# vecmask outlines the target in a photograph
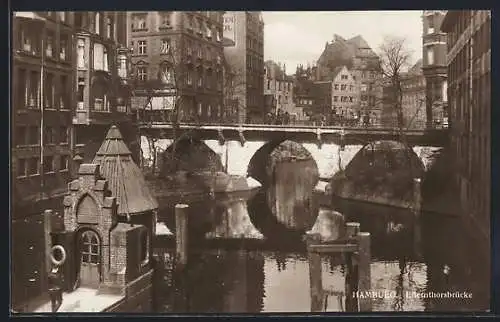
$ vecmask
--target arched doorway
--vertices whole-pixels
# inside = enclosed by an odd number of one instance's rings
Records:
[[[80,286],[97,287],[100,281],[101,247],[99,236],[92,230],[86,230],[80,233]]]

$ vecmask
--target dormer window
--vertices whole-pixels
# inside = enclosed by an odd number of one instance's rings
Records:
[[[147,30],[147,25],[146,21],[147,15],[145,14],[133,14],[132,17],[132,22],[133,20],[132,26],[132,30],[134,31],[138,31]]]

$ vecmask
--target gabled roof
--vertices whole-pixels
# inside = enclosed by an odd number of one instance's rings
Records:
[[[118,214],[125,215],[129,215],[138,214],[156,209],[158,208],[158,202],[149,189],[147,185],[142,172],[132,159],[132,154],[124,142],[121,134],[118,128],[113,125],[109,130],[104,141],[97,153],[93,161],[94,164],[99,164],[102,176],[107,179],[109,189],[117,199],[118,207]]]

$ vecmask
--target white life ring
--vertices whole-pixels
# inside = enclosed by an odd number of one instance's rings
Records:
[[[51,261],[54,265],[59,266],[63,265],[66,259],[66,252],[63,246],[59,245],[54,245],[51,249],[50,257]],[[54,255],[54,254],[56,250],[59,250],[61,254],[61,259],[59,260],[56,259]]]

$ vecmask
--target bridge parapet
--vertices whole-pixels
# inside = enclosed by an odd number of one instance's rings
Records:
[[[343,144],[347,145],[365,143],[381,140],[389,140],[400,141],[400,129],[395,127],[353,127],[331,126],[293,125],[244,124],[212,124],[179,123],[177,127],[178,134],[189,134],[200,139],[217,139],[222,144],[227,140],[236,140],[243,144],[247,141],[290,139],[298,142]],[[407,140],[410,145],[437,146],[445,146],[448,142],[448,129],[412,129],[404,131]],[[139,123],[139,129],[143,135],[165,138],[173,138],[174,123],[160,122]]]

